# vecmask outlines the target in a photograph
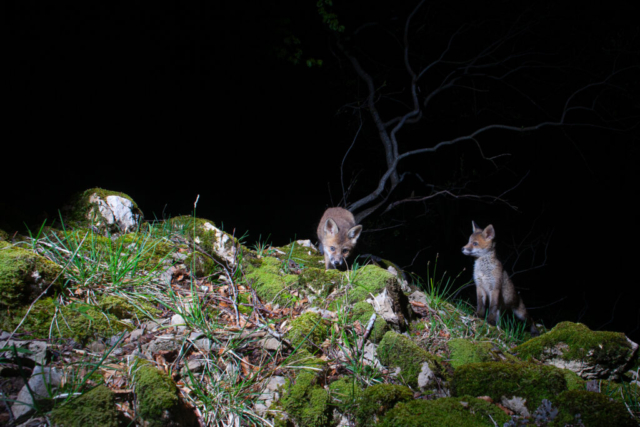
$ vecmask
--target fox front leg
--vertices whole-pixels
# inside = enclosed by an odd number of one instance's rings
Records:
[[[500,289],[493,289],[490,294],[489,305],[488,322],[493,325],[496,325],[500,314],[499,306],[500,298]]]
[[[477,317],[482,318],[484,318],[486,309],[486,305],[485,307],[487,295],[482,287],[478,286],[476,286],[477,296],[477,308],[476,313]]]

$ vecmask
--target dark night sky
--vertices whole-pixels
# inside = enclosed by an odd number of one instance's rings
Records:
[[[286,244],[291,238],[311,238],[322,210],[340,200],[340,162],[355,133],[352,117],[335,113],[349,99],[348,62],[340,59],[318,20],[313,1],[254,6],[188,2],[192,6],[137,5],[132,2],[57,3],[45,6],[30,1],[7,7],[8,42],[3,62],[7,68],[2,160],[3,176],[0,221],[8,230],[24,220],[32,226],[45,211],[51,216],[73,192],[96,186],[127,193],[140,205],[147,218],[190,213],[199,193],[198,216],[209,218],[240,234],[249,231],[249,243],[270,234],[274,244]],[[496,131],[480,139],[486,155],[512,154],[499,175],[488,174],[468,188],[479,194],[498,194],[526,178],[508,197],[518,213],[502,205],[450,199],[402,208],[376,222],[387,226],[402,218],[405,225],[385,233],[370,233],[363,238],[364,252],[378,253],[421,275],[439,253],[439,269],[456,273],[466,266],[458,284],[470,279],[471,262],[459,252],[469,236],[471,220],[495,226],[503,258],[509,255],[511,241],[530,242],[535,236],[550,235],[545,267],[515,275],[528,307],[542,307],[566,297],[562,302],[531,312],[549,326],[560,320],[581,320],[593,328],[624,331],[640,341],[640,289],[636,256],[631,257],[638,192],[638,133],[573,128],[569,130],[549,129],[524,135]],[[545,21],[538,35],[544,48],[560,46],[580,58],[582,68],[599,72],[615,65],[607,51],[617,39],[626,43],[617,60],[638,67],[640,27],[630,11],[608,2],[607,8],[584,6],[578,11],[540,5]],[[467,168],[489,171],[474,151],[460,147],[410,162],[412,169],[427,179],[437,180],[464,162]],[[375,135],[370,131],[348,159],[346,176],[363,169],[362,186],[380,173]],[[311,69],[275,58],[272,47],[282,45],[284,27],[302,39],[305,54],[322,58],[326,66]],[[370,19],[403,20],[408,10],[391,9],[384,3],[364,2],[341,11],[345,23]],[[455,117],[433,129],[434,138],[445,139],[465,133],[456,100],[439,104],[439,117]],[[630,88],[624,102],[612,104],[623,114],[639,116],[638,71],[616,82]],[[448,24],[461,16],[444,3],[428,3],[436,17],[434,31],[446,34]],[[380,50],[394,48],[384,39],[371,41]],[[553,104],[553,97],[540,102]]]

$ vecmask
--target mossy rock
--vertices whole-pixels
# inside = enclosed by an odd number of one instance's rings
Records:
[[[374,311],[373,307],[368,303],[363,301],[355,304],[349,314],[349,322],[352,323],[357,320],[358,320],[364,329],[366,327]],[[385,320],[381,316],[377,316],[376,320],[375,320],[373,329],[369,337],[370,341],[377,344],[381,341],[385,333],[389,331],[390,328]]]
[[[454,396],[470,395],[475,396],[488,396],[496,401],[500,401],[502,397],[511,398],[515,396],[526,399],[526,406],[531,411],[538,407],[543,399],[551,400],[560,393],[567,390],[567,384],[562,370],[551,366],[526,363],[488,362],[484,363],[472,363],[460,366],[455,371],[452,386]]]
[[[298,347],[303,348],[313,353],[317,352],[319,347],[322,345],[328,334],[328,329],[320,315],[314,312],[307,312],[292,321],[291,325],[291,329],[287,332],[286,337],[294,347]]]
[[[584,379],[617,379],[626,369],[636,355],[638,346],[627,339],[624,333],[592,331],[583,324],[568,322],[561,322],[547,333],[526,342],[513,349],[523,361],[534,358],[547,364],[574,371]]]
[[[382,427],[491,427],[508,422],[510,418],[499,408],[483,400],[470,396],[464,396],[456,398],[444,398],[431,401],[427,400],[413,400],[406,402],[400,402],[383,417],[378,425]]]
[[[263,267],[251,273],[245,275],[245,279],[250,283],[257,294],[263,302],[285,305],[297,299],[290,292],[295,289],[298,283],[298,275],[282,274],[278,272],[273,272],[268,268]]]
[[[356,414],[357,425],[363,425],[361,426],[371,425],[399,402],[405,402],[413,399],[413,392],[406,386],[387,384],[376,384],[365,389],[358,400]]]
[[[197,417],[179,398],[177,387],[171,378],[147,362],[139,360],[140,365],[135,371],[133,379],[133,386],[136,397],[136,407],[137,413],[146,426],[153,427],[159,427],[169,425],[198,425]]]
[[[585,390],[586,381],[574,372],[570,370],[566,369],[561,369],[567,383],[567,390]]]
[[[193,244],[197,245],[195,251],[199,251],[198,246],[218,263],[231,266],[241,261],[244,255],[242,254],[253,254],[254,257],[256,253],[242,245],[238,239],[232,235],[216,227],[214,222],[209,220],[190,216],[180,216],[168,220],[168,227],[188,241],[187,245],[193,249]]]
[[[8,241],[9,239],[9,234],[3,230],[1,228],[0,230],[0,242],[4,241]]]
[[[144,215],[133,199],[124,193],[107,190],[100,188],[92,188],[76,194],[62,207],[63,220],[66,227],[97,227],[102,233],[117,233],[135,230],[142,222]],[[123,199],[131,213],[131,217],[127,217],[123,222],[119,222],[118,219],[113,217],[113,212],[107,200],[113,196]]]
[[[329,386],[331,400],[331,404],[336,407],[339,408],[340,412],[353,412],[354,408],[362,395],[363,391],[357,380],[353,377],[345,377],[333,382]]]
[[[34,304],[20,328],[21,332],[31,333],[33,338],[48,338],[50,333],[55,337],[66,338],[71,338],[81,343],[85,342],[96,337],[107,338],[120,333],[132,327],[121,322],[112,314],[107,314],[97,307],[81,303],[74,303],[67,305],[58,305],[50,298],[44,298]],[[25,307],[0,314],[0,329],[13,330],[27,313],[28,307]]]
[[[330,395],[323,387],[321,381],[324,375],[325,362],[310,355],[308,351],[302,350],[292,357],[287,365],[291,366],[295,365],[300,369],[293,383],[288,380],[283,389],[284,393],[278,404],[299,427],[328,427],[332,425],[333,417]]]
[[[388,286],[393,286],[398,279],[395,275],[381,268],[374,265],[367,265],[359,269],[351,274],[352,278],[353,286],[349,294],[350,301],[354,303],[364,301],[372,295],[376,295],[382,292]]]
[[[342,273],[336,270],[326,270],[323,268],[312,268],[304,268],[299,276],[299,288],[312,295],[323,297],[327,297],[342,281],[341,279]]]
[[[637,427],[638,423],[632,419],[625,406],[621,402],[613,401],[603,394],[588,391],[572,390],[563,393],[551,400],[552,404],[559,409],[558,416],[548,425],[555,427],[570,425],[577,425],[575,416],[579,414],[579,418],[584,426],[598,426]]]
[[[399,379],[404,380],[410,387],[417,387],[419,383],[419,376],[423,376],[427,384],[431,384],[436,377],[442,377],[444,372],[438,358],[417,345],[411,339],[389,330],[384,336],[377,349],[377,355],[381,363],[391,369],[400,368]]]
[[[154,305],[142,299],[135,300],[135,304],[128,300],[122,297],[111,295],[110,295],[100,298],[98,305],[102,310],[115,316],[119,319],[151,319],[157,316],[161,313]]]
[[[42,293],[52,281],[57,280],[49,291],[52,292],[61,289],[62,279],[58,277],[62,269],[59,266],[33,251],[9,245],[3,242],[3,246],[0,250],[0,307],[16,307],[20,305],[29,303]]]
[[[103,385],[100,385],[74,399],[55,408],[51,413],[51,417],[55,426],[60,427],[83,427],[87,426],[116,427],[121,425],[121,416],[116,406],[115,395],[109,388]]]
[[[637,383],[628,383],[626,382],[618,383],[606,380],[597,380],[599,391],[604,395],[612,399],[624,404],[628,402],[635,402],[638,406],[640,403],[640,385]],[[575,388],[578,390],[585,390],[584,386],[581,388]]]
[[[284,253],[283,258],[290,259],[299,265],[304,268],[319,268],[324,269],[324,257],[320,255],[318,251],[312,248],[304,246],[295,241],[285,246],[276,248]]]
[[[477,363],[495,361],[502,361],[506,359],[515,362],[518,360],[511,355],[503,352],[492,342],[473,342],[466,339],[459,338],[449,340],[447,343],[450,353],[450,363],[453,368],[457,368],[468,363]]]

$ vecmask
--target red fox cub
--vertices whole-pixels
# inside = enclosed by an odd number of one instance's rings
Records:
[[[346,259],[355,246],[362,230],[362,225],[356,225],[354,217],[348,210],[341,208],[328,208],[324,213],[318,225],[317,231],[320,253],[324,255],[326,269],[336,269],[342,267]]]
[[[495,325],[500,316],[500,312],[510,308],[517,317],[526,323],[530,330],[532,336],[538,336],[539,332],[529,315],[521,298],[517,293],[511,280],[496,256],[494,237],[495,239],[495,232],[492,225],[488,225],[483,231],[472,221],[473,232],[469,239],[469,243],[461,249],[464,254],[475,258],[473,274],[477,293],[477,317],[484,318],[487,304],[489,309],[487,319],[491,324]]]

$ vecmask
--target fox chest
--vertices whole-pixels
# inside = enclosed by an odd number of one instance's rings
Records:
[[[492,291],[498,287],[499,287],[498,273],[500,273],[493,262],[491,260],[483,258],[479,258],[475,260],[474,269],[474,280],[476,285],[487,291]]]

